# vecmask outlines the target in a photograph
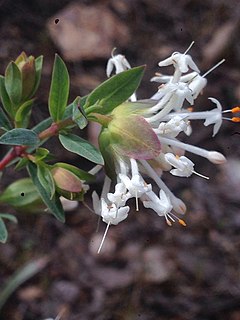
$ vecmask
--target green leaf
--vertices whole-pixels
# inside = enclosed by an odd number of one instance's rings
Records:
[[[14,118],[14,109],[12,105],[11,101],[6,90],[5,83],[5,79],[4,77],[0,75],[0,91],[1,99],[3,106],[5,110],[9,115],[12,118]]]
[[[18,222],[16,217],[14,215],[6,213],[0,213],[0,218],[8,219],[10,221],[16,223]]]
[[[95,163],[99,164],[103,164],[104,162],[101,154],[98,149],[87,141],[74,134],[59,134],[59,139],[64,148],[69,151],[77,154]]]
[[[0,242],[5,243],[7,241],[8,233],[5,223],[2,218],[7,219],[15,223],[17,223],[17,220],[15,216],[5,213],[0,213]]]
[[[86,127],[88,122],[87,119],[86,115],[81,105],[81,99],[82,98],[78,97],[74,100],[72,110],[72,120],[77,124],[80,129],[82,129]]]
[[[20,128],[15,128],[17,129],[13,129],[3,134],[0,138],[0,144],[11,145],[19,145],[32,146],[36,146],[39,142],[40,141],[37,135],[34,131],[28,129]]]
[[[84,108],[87,115],[91,113],[91,112],[95,112],[103,114],[107,114],[111,112],[115,107],[119,105],[125,101],[135,92],[139,85],[143,75],[144,71],[144,65],[139,67],[133,68],[118,74],[105,81],[94,90],[92,92],[88,97],[85,104]]]
[[[5,113],[0,106],[0,129],[7,130],[5,131],[11,130],[11,125],[8,118]]]
[[[39,57],[35,59],[35,67],[36,71],[35,78],[35,82],[33,90],[31,94],[31,96],[34,96],[38,88],[40,83],[42,70],[43,60],[43,56],[39,56]]]
[[[16,208],[24,208],[29,205],[39,203],[39,195],[31,179],[29,178],[24,178],[13,182],[6,188],[0,196],[0,202],[3,203],[8,204]]]
[[[27,164],[29,160],[26,158],[21,158],[18,162],[14,169],[17,171],[18,171],[25,167]]]
[[[6,90],[13,104],[16,105],[20,103],[22,95],[22,82],[21,73],[19,69],[16,64],[13,61],[8,64],[5,74],[5,84]]]
[[[49,209],[54,216],[61,222],[65,222],[65,217],[62,205],[60,201],[58,196],[55,194],[53,198],[51,199],[48,193],[39,180],[39,179],[37,175],[37,168],[35,164],[31,163],[29,163],[27,167],[31,178],[32,178],[33,182],[37,189],[43,201]]]
[[[50,198],[51,199],[52,199],[55,193],[55,184],[53,178],[49,169],[43,164],[38,164],[37,169],[37,176],[42,186],[47,192]]]
[[[28,280],[36,274],[44,269],[49,261],[49,258],[45,256],[44,258],[44,256],[30,262],[28,262],[22,267],[16,270],[14,273],[8,280],[5,287],[1,289],[0,296],[0,311],[12,293],[22,284],[26,281]]]
[[[8,232],[4,222],[2,218],[0,218],[0,242],[5,243],[6,243],[8,235]]]
[[[95,180],[95,176],[87,172],[72,165],[65,163],[59,162],[54,165],[54,167],[60,167],[65,169],[71,172],[75,175],[80,179],[87,182],[93,181]]]
[[[51,85],[50,89],[49,102],[49,111],[52,118],[55,122],[62,120],[67,104],[67,102],[69,94],[69,76],[68,71],[65,64],[61,58],[56,54],[53,69]]]
[[[24,128],[28,126],[29,119],[30,115],[30,113],[34,99],[32,99],[23,103],[18,109],[15,116],[15,122],[18,127],[24,127]]]

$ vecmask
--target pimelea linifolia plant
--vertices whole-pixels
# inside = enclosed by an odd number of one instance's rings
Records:
[[[214,164],[223,164],[227,159],[218,151],[208,150],[182,142],[179,137],[180,132],[188,136],[192,133],[191,120],[203,120],[205,126],[213,125],[213,136],[217,135],[223,119],[229,119],[234,122],[240,122],[240,117],[225,118],[225,113],[237,114],[240,110],[239,106],[222,112],[222,106],[216,98],[210,97],[213,107],[208,111],[193,111],[194,102],[207,84],[206,75],[224,61],[223,60],[203,75],[189,54],[189,49],[184,53],[174,52],[170,57],[158,63],[160,67],[172,65],[174,71],[172,76],[157,73],[151,80],[160,84],[153,96],[144,100],[138,100],[136,92],[144,73],[144,66],[132,68],[124,55],[113,53],[107,64],[106,74],[109,78],[86,96],[77,98],[68,104],[69,90],[69,74],[63,61],[57,54],[54,61],[48,105],[50,117],[40,122],[34,128],[28,128],[35,101],[35,96],[40,82],[43,57],[34,58],[23,53],[14,61],[10,62],[6,69],[5,75],[0,77],[0,89],[2,106],[0,110],[0,144],[8,146],[8,151],[0,162],[0,171],[9,166],[14,166],[15,170],[26,169],[29,177],[18,180],[9,185],[0,196],[0,202],[9,205],[22,212],[30,211],[35,212],[39,210],[52,213],[59,221],[64,222],[66,202],[75,206],[76,201],[84,202],[85,193],[90,189],[89,185],[99,171],[104,169],[105,177],[100,197],[95,191],[92,192],[93,210],[107,225],[98,250],[100,252],[109,227],[125,220],[130,212],[128,200],[135,197],[135,207],[130,211],[138,211],[141,203],[143,207],[164,218],[169,227],[176,221],[186,227],[182,216],[186,211],[186,205],[168,187],[162,179],[162,173],[167,171],[172,175],[180,177],[189,177],[193,174],[206,179],[210,178],[196,170],[190,157],[192,153],[207,159]],[[53,136],[57,136],[63,148],[70,152],[75,153],[93,163],[93,168],[88,172],[71,164],[60,162],[54,163],[49,149],[43,147],[45,142]],[[81,136],[81,132],[91,121],[101,124],[99,138],[99,150]],[[5,218],[15,221],[15,216],[3,212],[0,216],[0,241],[5,242],[7,238],[7,230],[4,222]],[[79,135],[72,132],[77,126],[80,130]],[[153,183],[158,187],[157,193],[153,191]],[[110,77],[113,72],[117,74]]]

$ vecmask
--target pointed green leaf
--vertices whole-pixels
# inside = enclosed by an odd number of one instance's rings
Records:
[[[32,106],[34,99],[32,99],[23,103],[18,109],[15,116],[15,122],[18,127],[22,127],[24,128],[28,126],[29,120],[30,115]]]
[[[5,79],[4,77],[0,75],[0,94],[2,103],[5,110],[9,115],[12,118],[14,118],[14,109],[12,105],[11,101],[8,94],[6,90],[5,83]]]
[[[13,104],[17,105],[21,100],[22,94],[22,82],[21,73],[19,69],[15,63],[11,61],[7,67],[5,75],[5,84],[6,90]]]
[[[11,130],[11,125],[8,118],[2,109],[1,107],[0,110],[0,129],[7,130],[5,131]]]
[[[65,64],[61,58],[56,54],[53,69],[51,85],[50,89],[49,102],[49,111],[52,118],[55,122],[62,120],[67,104],[68,97],[69,93],[69,76],[68,71]]]
[[[50,171],[47,167],[42,164],[38,164],[37,169],[37,174],[39,181],[48,194],[50,198],[51,199],[52,199],[55,193],[55,184],[52,176]]]
[[[1,217],[0,219],[0,242],[5,243],[6,243],[8,235],[8,233],[7,229],[5,225],[5,223]]]
[[[13,129],[3,134],[0,138],[0,144],[11,145],[19,145],[32,146],[36,146],[39,142],[40,141],[37,135],[34,131],[28,129],[20,128],[15,128],[17,129]]]
[[[60,134],[59,137],[61,143],[65,149],[69,151],[77,154],[95,163],[99,164],[103,164],[103,159],[101,154],[98,149],[87,141],[74,134]]]
[[[62,205],[60,201],[58,196],[55,194],[53,198],[51,199],[48,193],[39,180],[39,179],[37,175],[37,168],[35,164],[29,162],[28,167],[28,171],[33,181],[33,182],[37,189],[43,201],[49,209],[54,216],[61,222],[65,222],[65,217]]]
[[[133,68],[118,74],[105,81],[94,90],[92,92],[88,97],[84,106],[85,111],[87,115],[93,112],[104,114],[110,113],[115,107],[119,105],[125,101],[135,92],[139,85],[143,75],[144,71],[144,65],[139,67]]]
[[[18,222],[16,217],[14,215],[6,213],[0,213],[0,218],[3,218],[15,223],[17,223]]]
[[[31,179],[29,178],[24,178],[13,182],[1,193],[0,198],[0,202],[3,203],[8,204],[16,208],[23,208],[29,205],[30,204],[39,202],[39,195]]]
[[[43,60],[43,56],[39,56],[39,57],[35,59],[35,67],[36,71],[35,80],[33,91],[32,90],[31,96],[34,96],[38,88],[40,83],[42,70]]]

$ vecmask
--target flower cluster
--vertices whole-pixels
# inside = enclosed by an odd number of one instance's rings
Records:
[[[135,94],[126,102],[111,111],[109,124],[103,128],[99,138],[100,149],[105,160],[106,176],[101,197],[94,192],[92,196],[95,213],[102,217],[107,226],[99,251],[101,248],[108,229],[110,225],[116,225],[127,218],[130,208],[126,202],[131,198],[136,198],[136,210],[139,211],[139,199],[145,208],[149,208],[165,218],[167,224],[171,226],[173,222],[177,221],[185,227],[185,222],[177,216],[185,213],[186,207],[182,200],[176,197],[162,180],[161,176],[163,171],[169,171],[172,175],[180,177],[190,177],[193,173],[207,179],[209,178],[195,171],[193,162],[186,156],[185,152],[196,154],[207,159],[214,164],[221,164],[226,161],[225,157],[217,151],[209,151],[180,141],[178,137],[180,133],[191,134],[191,120],[203,119],[205,127],[213,123],[213,137],[217,134],[223,119],[224,112],[240,112],[239,108],[223,111],[220,102],[214,98],[209,98],[216,107],[209,111],[199,112],[193,112],[192,107],[195,101],[207,83],[206,75],[222,62],[203,75],[189,54],[176,52],[168,58],[158,63],[160,67],[172,65],[175,71],[171,77],[157,73],[150,81],[162,83],[156,93],[149,100],[137,100]],[[130,64],[123,55],[112,55],[107,66],[107,77],[114,70],[118,73],[130,68]],[[145,181],[149,178],[156,184],[159,190],[158,195],[153,191],[152,184]],[[111,194],[110,187],[115,182],[115,191]],[[239,117],[232,117],[232,121],[239,122]]]

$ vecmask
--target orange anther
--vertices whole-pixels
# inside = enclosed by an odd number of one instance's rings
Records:
[[[240,107],[238,106],[231,109],[232,114],[233,113],[235,113],[240,112]]]
[[[240,122],[240,117],[233,117],[231,120],[231,121],[236,123]]]
[[[186,224],[184,220],[180,219],[178,221],[182,226],[186,226]]]

